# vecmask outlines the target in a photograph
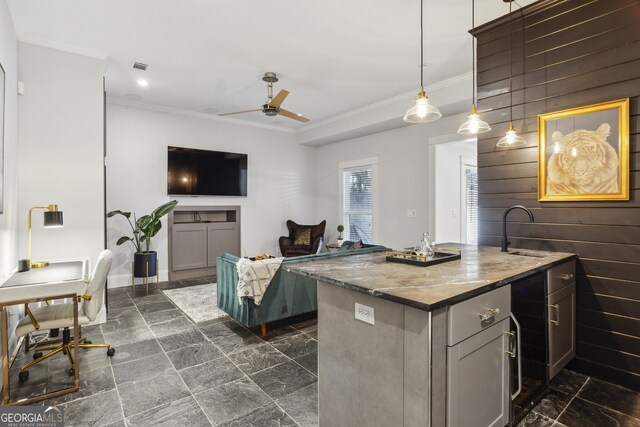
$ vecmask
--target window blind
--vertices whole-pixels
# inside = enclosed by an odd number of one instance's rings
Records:
[[[473,169],[466,169],[466,229],[467,244],[477,245],[478,241],[478,177],[477,170]]]
[[[373,171],[371,166],[355,168],[344,169],[342,174],[343,186],[343,206],[345,234],[344,237],[347,240],[356,241],[361,240],[365,243],[372,243],[373,235]]]

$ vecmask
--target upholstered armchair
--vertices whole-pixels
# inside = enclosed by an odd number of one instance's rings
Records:
[[[324,233],[326,225],[325,219],[320,223],[316,225],[301,225],[289,220],[286,223],[289,232],[289,236],[281,236],[279,239],[279,245],[283,257],[292,257],[313,254],[317,252],[324,237]]]

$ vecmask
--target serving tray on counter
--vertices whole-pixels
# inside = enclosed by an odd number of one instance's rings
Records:
[[[390,251],[386,252],[386,261],[406,264],[423,267],[426,267],[460,259],[461,259],[461,251],[449,250],[446,251],[437,249],[432,256],[428,256],[418,255],[414,252],[410,252]]]

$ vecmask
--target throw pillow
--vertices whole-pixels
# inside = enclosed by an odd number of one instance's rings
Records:
[[[299,228],[294,232],[294,236],[293,245],[300,246],[307,246],[311,245],[311,228]]]

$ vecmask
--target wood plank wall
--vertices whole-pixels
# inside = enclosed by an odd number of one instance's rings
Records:
[[[509,120],[509,80],[508,19],[504,17],[477,29],[478,83],[478,108],[493,129],[478,139],[479,203],[480,207],[479,244],[498,246],[502,213],[506,207],[521,203],[533,211],[536,223],[529,223],[523,212],[511,212],[509,228],[512,247],[573,252],[580,256],[578,271],[577,356],[571,367],[577,371],[635,389],[640,391],[640,133],[640,0],[544,0],[513,13],[511,45],[512,59],[513,121],[517,131],[528,141],[525,147],[502,151],[494,146],[504,134]],[[630,120],[630,202],[539,202],[537,195],[537,114],[628,97],[631,105]]]

